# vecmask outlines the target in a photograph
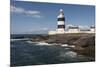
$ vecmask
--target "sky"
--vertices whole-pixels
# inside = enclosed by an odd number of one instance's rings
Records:
[[[65,20],[66,18],[65,22],[66,28],[71,25],[74,25],[86,28],[87,26],[87,28],[92,25],[95,25],[95,6],[91,5],[93,6],[87,5],[81,5],[67,4],[63,4],[51,3],[47,3],[33,2],[29,2],[17,1],[11,0],[10,15],[11,13],[10,18],[11,34],[45,34],[49,31],[52,30],[56,30],[57,26],[57,17],[59,14],[59,10],[62,9],[64,10]]]

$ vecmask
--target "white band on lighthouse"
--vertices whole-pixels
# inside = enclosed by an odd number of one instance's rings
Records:
[[[64,22],[62,21],[58,21],[58,25],[64,25]]]

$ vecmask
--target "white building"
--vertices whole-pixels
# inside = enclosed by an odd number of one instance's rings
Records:
[[[68,33],[79,33],[79,31],[80,31],[78,26],[69,26],[68,31],[65,32]]]
[[[90,26],[90,30],[91,32],[95,32],[95,26]]]

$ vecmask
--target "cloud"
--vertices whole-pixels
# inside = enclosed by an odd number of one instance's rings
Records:
[[[48,28],[44,28],[41,30],[48,30]]]
[[[26,11],[22,8],[18,8],[14,6],[10,5],[12,6],[10,7],[11,9],[10,10],[12,11],[10,12],[20,13],[24,13]]]
[[[38,15],[27,15],[32,17],[35,18],[42,18],[43,16],[36,14]]]
[[[10,11],[14,13],[19,13],[24,14],[28,16],[30,16],[36,18],[41,18],[43,16],[40,15],[40,11],[34,10],[26,10],[25,8],[17,7],[16,7],[12,5],[11,5],[10,9],[11,7]]]
[[[36,29],[32,28],[28,29],[21,33],[32,34],[47,34],[48,32],[48,28],[44,28],[46,27],[42,28],[37,28],[39,29],[34,28]]]
[[[47,31],[49,29],[47,28],[40,28],[36,29],[32,28],[28,30],[29,32],[34,31]]]
[[[72,26],[72,27],[76,25],[71,24],[67,24],[66,27]]]
[[[34,11],[31,10],[25,11],[26,14],[32,14],[30,15],[39,14],[41,13],[38,11],[32,10]]]
[[[79,25],[67,24],[66,27],[67,30],[71,25],[71,27],[75,27],[78,26],[81,30],[85,30],[90,29],[90,26],[86,25]]]

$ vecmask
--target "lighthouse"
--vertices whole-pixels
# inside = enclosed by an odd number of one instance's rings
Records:
[[[57,34],[61,34],[65,33],[65,18],[64,14],[63,9],[60,9],[60,13],[57,18],[57,28],[56,32],[57,30]]]

